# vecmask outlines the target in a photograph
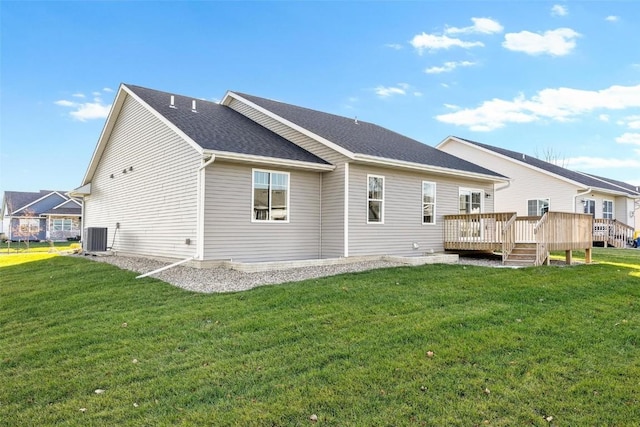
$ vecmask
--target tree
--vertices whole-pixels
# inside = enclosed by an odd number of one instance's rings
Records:
[[[536,147],[534,151],[534,156],[539,159],[543,160],[549,163],[565,168],[568,166],[568,162],[565,156],[556,151],[553,147],[547,147],[543,149],[541,155]]]
[[[40,220],[33,211],[26,210],[24,214],[18,218],[16,224],[15,222],[11,230],[11,240],[15,240],[24,242],[27,250],[29,249],[29,244],[31,240],[39,240],[40,224]]]

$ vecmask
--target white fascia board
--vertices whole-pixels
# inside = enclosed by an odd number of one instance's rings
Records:
[[[548,175],[577,187],[580,189],[592,188],[589,186],[562,176],[528,164],[496,152],[460,139],[456,137],[450,136],[435,147],[438,149],[451,141],[455,141],[475,149],[519,165],[538,172]],[[609,190],[601,189],[604,191],[611,191]]]
[[[626,195],[631,198],[636,198],[640,197],[640,194],[633,194],[632,191],[624,187],[614,183],[601,178],[578,171],[574,171],[580,174],[607,184],[610,185],[614,186],[621,189],[624,192],[623,195]],[[604,190],[603,188],[603,191],[613,192],[611,193],[613,194],[617,194],[619,193],[615,193],[610,190]]]
[[[61,197],[67,201],[67,198],[56,191],[52,191],[28,204],[12,212],[14,214],[22,210],[26,209],[34,204],[39,202],[49,197],[54,194],[55,194]]]
[[[506,177],[502,178],[496,176],[453,169],[404,161],[359,154],[354,159],[359,162],[379,165],[391,168],[395,168],[415,170],[460,177],[469,178],[497,183],[506,183],[512,180]]]
[[[97,165],[109,139],[114,126],[127,96],[131,96],[134,99],[148,111],[182,138],[198,152],[202,154],[202,147],[193,140],[156,110],[151,107],[125,85],[121,84],[100,136],[98,143],[91,159],[89,167],[82,181],[82,187],[91,181],[95,172]]]
[[[266,115],[295,130],[311,138],[333,150],[353,160],[355,154],[339,145],[324,138],[294,123],[287,120],[233,92],[229,91],[228,90],[220,104],[228,106],[232,97],[248,105]]]
[[[78,206],[76,207],[81,207],[81,204],[78,202],[72,199],[69,199],[65,201],[58,205],[53,207],[52,209],[57,209],[62,207],[66,204],[70,203],[74,203]]]
[[[215,156],[216,161],[223,160],[234,162],[275,165],[292,168],[319,171],[331,171],[335,169],[335,165],[329,164],[321,164],[309,162],[261,156],[229,152],[224,152],[207,150],[203,152],[204,155],[211,154]]]

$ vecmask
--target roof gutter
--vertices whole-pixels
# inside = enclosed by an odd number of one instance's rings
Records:
[[[576,205],[577,199],[580,195],[581,196],[591,193],[592,191],[591,187],[589,187],[586,191],[579,193],[575,194],[573,197],[573,205],[574,213],[578,213],[576,211]]]

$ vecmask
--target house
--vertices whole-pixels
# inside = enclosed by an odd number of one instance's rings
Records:
[[[237,92],[227,91],[220,104],[127,84],[121,84],[80,187],[71,193],[84,198],[83,217],[86,230],[105,230],[108,247],[121,253],[180,259],[194,258],[196,264],[211,265],[226,261],[248,263],[388,255],[410,256],[443,250],[443,215],[464,212],[492,212],[494,187],[508,181],[502,175],[374,124]]]
[[[29,192],[7,191],[4,195],[1,209],[2,223],[1,231],[10,240],[27,240],[36,241],[43,240],[64,241],[81,235],[81,203],[60,191],[42,190],[38,192]]]
[[[514,212],[521,216],[539,216],[548,211],[583,213],[592,215],[594,222],[594,240],[608,243],[615,246],[624,246],[632,236],[640,194],[638,188],[622,182],[570,170],[525,154],[454,136],[450,136],[437,145],[437,149],[473,162],[496,171],[511,178],[509,184],[496,188],[494,206],[495,210]]]

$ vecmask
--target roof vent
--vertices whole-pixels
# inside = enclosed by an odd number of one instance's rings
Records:
[[[524,153],[522,156],[523,161],[524,160],[526,160],[526,156]]]
[[[170,98],[170,108],[178,108],[175,105],[175,99],[174,95],[171,95]]]
[[[196,104],[196,100],[192,100],[192,112],[197,113]]]
[[[355,116],[354,121],[355,124],[359,124],[358,121],[357,116]]]

